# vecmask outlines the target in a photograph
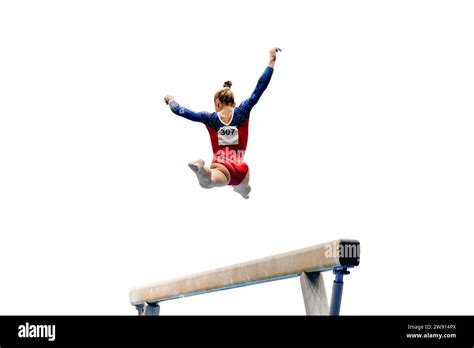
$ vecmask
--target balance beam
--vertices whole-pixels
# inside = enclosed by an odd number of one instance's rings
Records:
[[[356,240],[341,239],[330,242],[250,261],[157,283],[131,289],[129,296],[131,304],[136,307],[140,315],[159,315],[159,302],[216,291],[223,290],[293,277],[300,276],[303,293],[307,314],[339,314],[340,300],[342,293],[342,276],[349,273],[346,269],[359,265],[360,255],[360,243]],[[333,299],[335,303],[331,303],[331,309],[328,308],[323,279],[319,272],[333,270],[336,275],[336,279],[333,288]]]

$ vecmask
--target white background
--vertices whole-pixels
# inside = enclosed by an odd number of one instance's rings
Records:
[[[359,238],[362,248],[361,264],[346,279],[341,314],[473,314],[474,173],[474,63],[474,3],[467,1],[225,1],[1,1],[0,6],[0,314],[136,314],[128,301],[128,288],[341,238]],[[193,110],[213,110],[213,93],[228,79],[233,80],[237,103],[248,97],[265,68],[271,46],[283,47],[270,86],[252,113],[247,160],[251,168],[253,193],[247,202],[228,188],[202,190],[186,163],[197,158],[212,159],[206,127],[174,116],[161,99],[168,93]],[[163,303],[162,314],[305,314],[298,278]],[[333,275],[324,274],[328,293]]]

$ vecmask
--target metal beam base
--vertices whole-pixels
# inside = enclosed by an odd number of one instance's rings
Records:
[[[333,316],[337,316],[340,314],[340,310],[342,298],[343,290],[343,284],[344,286],[343,279],[344,275],[351,274],[346,268],[338,268],[333,270],[335,275],[335,279],[333,283],[331,299],[331,302],[329,310],[329,315]]]
[[[145,307],[145,316],[159,316],[160,310],[160,306],[158,302],[149,302]]]
[[[150,302],[150,303],[135,305],[136,310],[137,309],[139,317],[140,316],[158,316],[160,312],[160,306],[158,302]]]

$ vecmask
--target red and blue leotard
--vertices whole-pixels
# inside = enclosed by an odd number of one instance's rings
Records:
[[[223,123],[218,113],[200,112],[194,112],[182,106],[175,101],[171,101],[169,105],[173,113],[177,115],[196,122],[201,122],[206,126],[210,136],[213,152],[213,163],[218,163],[225,166],[231,174],[229,185],[238,185],[243,181],[248,172],[248,166],[244,161],[244,157],[247,146],[248,138],[248,128],[250,113],[269,84],[273,71],[273,67],[267,67],[259,80],[255,89],[250,98],[244,101],[237,107],[233,109],[233,114],[229,123]]]

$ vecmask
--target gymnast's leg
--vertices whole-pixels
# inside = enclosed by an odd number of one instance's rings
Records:
[[[243,181],[238,185],[234,186],[234,191],[240,194],[243,198],[247,199],[249,198],[249,194],[251,191],[251,186],[249,185],[250,173],[249,171],[248,171]]]
[[[220,164],[216,163],[211,164],[211,167],[209,168],[204,165],[205,164],[204,160],[199,160],[195,161],[188,164],[193,171],[196,175],[201,186],[201,187],[209,189],[209,188],[225,186],[230,182],[230,174],[226,167]]]

